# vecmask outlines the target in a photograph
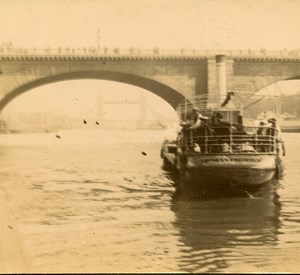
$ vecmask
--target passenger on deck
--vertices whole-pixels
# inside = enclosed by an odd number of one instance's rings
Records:
[[[259,126],[256,132],[256,133],[258,136],[258,143],[257,150],[260,152],[266,152],[270,151],[269,141],[268,134],[268,128],[269,130],[267,123],[263,121],[260,121]]]
[[[243,117],[242,115],[238,115],[237,124],[232,125],[234,126],[233,133],[235,135],[247,135],[247,133],[244,126],[243,121]]]
[[[213,126],[214,135],[217,136],[229,136],[231,131],[231,125],[229,122],[221,120],[223,119],[223,115],[219,113],[216,113],[213,118]]]
[[[196,143],[200,146],[201,150],[202,153],[207,152],[208,152],[209,148],[208,147],[207,139],[209,136],[213,136],[213,132],[210,126],[209,122],[209,118],[204,116],[200,115],[200,126],[196,127],[197,128],[192,128],[193,130],[195,143]]]
[[[189,120],[181,123],[182,128],[184,135],[183,134],[184,143],[188,145],[186,147],[195,149],[197,147],[200,151],[204,152],[205,136],[210,134],[208,123],[209,118],[202,115],[197,107],[192,108],[192,112],[189,117]]]
[[[203,122],[202,121],[202,120],[206,120],[210,119],[208,117],[204,117],[200,112],[199,108],[195,107],[192,110],[192,111],[187,117],[186,121],[181,121],[180,125],[184,128],[195,128],[200,127]]]
[[[267,124],[263,121],[262,120],[259,124],[259,127],[256,133],[258,134],[256,135],[267,135]]]
[[[268,123],[270,123],[270,128],[268,128],[267,134],[273,136],[275,136],[277,130],[277,132],[278,136],[280,133],[279,134],[280,129],[277,126],[276,119],[274,118],[270,118],[269,120],[268,118]]]
[[[185,149],[190,150],[194,150],[194,146],[195,140],[193,131],[190,130],[193,129],[194,129],[200,126],[200,111],[198,108],[194,107],[192,110],[192,112],[188,114],[185,121],[181,121],[180,125],[182,128],[183,138],[183,142],[185,145]]]
[[[184,129],[190,128],[193,123],[194,119],[192,114],[191,113],[187,115],[185,120],[180,122],[180,126]]]
[[[232,142],[231,138],[234,133],[234,132],[236,129],[230,122],[226,121],[223,120],[223,115],[220,113],[216,113],[213,117],[213,129],[214,137],[218,139],[218,144],[224,144],[231,145],[228,147],[232,146]],[[224,151],[224,147],[221,151],[221,152]]]
[[[200,127],[202,123],[202,119],[206,119],[207,118],[203,116],[200,112],[199,108],[195,107],[192,109],[193,123],[191,126],[191,128],[196,128]]]
[[[223,115],[219,113],[216,113],[215,117],[214,118],[214,122],[215,126],[223,127],[226,126],[231,126],[231,124],[229,122],[225,121],[223,121]]]
[[[201,116],[200,119],[200,128],[205,129],[206,129],[206,134],[210,136],[212,136],[213,132],[213,131],[210,126],[211,126],[209,120],[209,118],[204,116]]]
[[[204,118],[203,117],[200,112],[199,108],[195,107],[193,109],[192,107],[192,112],[188,114],[186,119],[185,121],[181,121],[180,125],[184,128],[196,128],[200,126],[201,125],[201,121],[200,118]]]
[[[278,147],[279,143],[281,143],[281,147],[283,155],[284,157],[286,153],[285,149],[285,145],[281,135],[281,130],[277,123],[276,119],[275,118],[271,118],[267,121],[272,125],[270,126],[272,127],[268,128],[267,135],[274,136],[275,136],[277,132],[277,140],[276,138],[277,146],[276,148],[277,152],[280,148]]]

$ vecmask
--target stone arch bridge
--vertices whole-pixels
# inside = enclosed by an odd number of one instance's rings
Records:
[[[245,91],[249,93],[253,93],[277,81],[289,79],[300,79],[300,58],[298,54],[286,54],[272,52],[268,53],[231,52],[169,51],[138,52],[128,51],[116,51],[110,52],[97,50],[91,51],[72,51],[68,50],[50,51],[24,50],[0,49],[0,112],[12,100],[19,95],[39,86],[59,81],[78,79],[98,79],[115,81],[134,85],[146,89],[162,98],[175,108],[184,98],[188,99],[198,95],[211,95],[217,92],[217,83],[216,54],[222,54],[226,56],[225,61],[226,89],[236,91]]]

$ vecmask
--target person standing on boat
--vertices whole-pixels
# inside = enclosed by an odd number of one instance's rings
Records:
[[[193,109],[192,107],[192,112],[188,114],[185,121],[181,121],[180,123],[182,136],[183,138],[183,143],[186,144],[186,148],[189,150],[194,150],[194,133],[193,135],[194,130],[191,130],[200,126],[200,117],[199,119],[200,114],[200,110],[196,107],[194,107]]]
[[[197,146],[197,148],[200,148],[204,142],[201,142],[205,135],[205,132],[204,127],[205,129],[206,122],[209,118],[208,117],[204,117],[200,112],[199,108],[195,107],[193,107],[191,112],[187,118],[187,121],[184,121],[180,123],[182,130],[184,143],[187,144],[187,148],[192,149],[190,150],[195,150],[195,146]],[[199,130],[203,130],[202,132]]]
[[[193,124],[194,120],[194,118],[192,114],[193,113],[191,113],[187,115],[185,120],[181,120],[180,122],[180,126],[184,129],[190,128]]]
[[[203,125],[205,120],[208,120],[208,118],[203,116],[200,112],[199,108],[195,107],[193,109],[192,107],[192,112],[193,122],[191,126],[191,128],[197,128]]]
[[[187,115],[187,117],[185,121],[181,121],[180,124],[181,127],[184,128],[196,128],[200,126],[203,124],[203,120],[208,120],[208,117],[204,117],[200,112],[199,108],[195,107],[193,107],[191,113]]]
[[[262,121],[260,121],[259,126],[256,132],[256,133],[258,136],[258,145],[256,149],[260,152],[267,152],[269,151],[268,144],[268,134],[269,136],[268,130],[268,126],[266,122]]]
[[[216,113],[214,119],[214,125],[217,126],[223,127],[226,126],[230,126],[232,125],[228,122],[223,120],[224,117],[223,116],[221,113]]]
[[[257,131],[257,135],[263,136],[267,135],[267,125],[264,121],[260,121],[259,126]]]
[[[229,148],[231,131],[232,126],[228,121],[224,121],[223,119],[223,115],[218,112],[213,115],[212,120],[213,118],[213,133],[214,135],[218,140],[217,144],[213,144],[213,149],[217,151],[218,152],[226,152],[231,149]]]
[[[208,121],[209,121],[209,118],[202,115],[197,107],[192,108],[193,119],[193,123],[190,128],[192,130],[193,136],[193,140],[194,150],[200,152],[205,152],[205,144],[206,136],[211,135],[211,133]]]
[[[277,134],[277,138],[276,141],[277,145],[276,149],[277,151],[280,150],[279,145],[280,142],[283,156],[285,156],[286,152],[285,149],[285,145],[283,139],[282,140],[281,130],[275,118],[271,118],[267,121],[271,124],[271,127],[268,128],[267,134],[273,137]],[[272,150],[272,145],[271,148]]]

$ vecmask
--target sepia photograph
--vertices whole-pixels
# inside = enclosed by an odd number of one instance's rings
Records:
[[[293,273],[299,272],[300,224],[300,63],[300,0],[295,0],[0,0],[0,274],[67,273]]]

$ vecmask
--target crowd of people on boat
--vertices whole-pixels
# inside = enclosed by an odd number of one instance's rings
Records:
[[[242,116],[239,116],[238,121],[238,123],[234,124],[231,123],[225,120],[224,121],[224,117],[220,112],[214,113],[211,117],[203,116],[200,111],[198,107],[194,107],[193,106],[192,111],[189,115],[188,114],[185,121],[181,121],[180,126],[184,129],[190,129],[205,128],[209,129],[209,134],[213,134],[214,133],[214,129],[219,128],[226,128],[231,127],[233,131],[241,131],[243,122],[242,121]],[[243,133],[246,134],[246,132]]]
[[[219,112],[214,113],[209,117],[202,115],[199,108],[193,106],[191,113],[187,115],[186,120],[180,123],[182,133],[190,149],[198,148],[198,151],[207,152],[208,148],[205,148],[205,143],[207,146],[207,140],[211,137],[210,147],[209,150],[214,152],[227,150],[228,151],[233,150],[229,146],[229,142],[232,146],[232,140],[237,141],[234,146],[237,148],[243,147],[243,150],[249,151],[270,152],[274,151],[274,140],[276,135],[276,144],[281,143],[283,153],[285,156],[285,151],[284,144],[281,138],[281,133],[275,118],[271,118],[266,122],[262,120],[253,136],[249,135],[243,139],[243,136],[247,136],[247,133],[243,124],[243,117],[239,114],[236,120],[237,123],[231,123],[228,121],[224,120],[224,116]],[[228,141],[231,134],[231,142]],[[247,138],[249,139],[251,145],[248,143]],[[255,147],[253,139],[255,136]],[[217,143],[220,146],[216,146]]]

